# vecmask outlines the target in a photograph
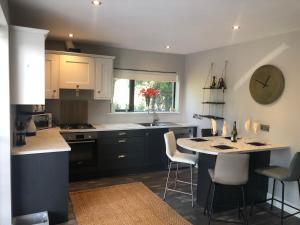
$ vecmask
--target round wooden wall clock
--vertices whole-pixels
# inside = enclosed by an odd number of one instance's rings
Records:
[[[268,104],[272,103],[278,99],[281,95],[283,92],[285,86],[285,82],[284,77],[280,69],[272,65],[266,65],[259,67],[253,74],[251,78],[249,87],[251,95],[256,102],[262,104]]]

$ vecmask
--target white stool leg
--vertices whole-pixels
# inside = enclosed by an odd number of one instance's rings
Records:
[[[174,188],[175,190],[177,186],[178,172],[178,164],[180,163],[177,163],[176,174],[175,180],[175,184]]]
[[[166,194],[168,187],[168,183],[171,169],[172,163],[170,160],[169,165],[169,169],[167,178],[165,186],[165,188],[163,200],[165,200]]]
[[[191,189],[192,203],[192,207],[194,207],[194,202],[193,187],[193,169],[191,164],[190,166],[191,177],[191,181],[190,185]]]

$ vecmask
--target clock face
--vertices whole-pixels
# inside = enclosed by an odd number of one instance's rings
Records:
[[[261,104],[268,104],[272,103],[278,99],[281,95],[284,89],[285,83],[284,77],[281,71],[276,67],[272,65],[266,65],[259,67],[254,73],[251,78],[249,87],[251,95],[255,101]]]

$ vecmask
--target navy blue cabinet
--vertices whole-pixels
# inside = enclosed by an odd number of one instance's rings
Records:
[[[53,153],[34,154],[22,155],[16,155],[12,157],[12,202],[13,216],[17,216],[44,211],[48,211],[49,215],[50,224],[59,224],[67,221],[68,217],[68,186],[69,180],[68,175],[69,167],[69,152],[57,152]]]
[[[139,168],[143,166],[144,160],[145,147],[144,138],[144,130],[132,130],[130,131],[127,130],[123,131],[117,131],[99,132],[98,137],[98,162],[100,171],[121,170],[126,169]]]

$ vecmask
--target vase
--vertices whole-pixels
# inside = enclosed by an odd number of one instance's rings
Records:
[[[149,114],[150,106],[150,96],[145,96],[146,107]]]

